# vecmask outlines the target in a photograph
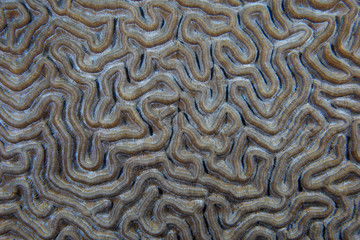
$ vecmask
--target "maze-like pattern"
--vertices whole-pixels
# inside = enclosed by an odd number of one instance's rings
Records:
[[[217,0],[150,0],[138,1],[116,0],[1,0],[0,7],[0,239],[352,239],[360,239],[360,100],[360,31],[359,2],[355,0],[271,0],[267,1]]]

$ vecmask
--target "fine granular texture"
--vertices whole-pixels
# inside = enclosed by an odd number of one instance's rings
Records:
[[[118,0],[1,0],[0,8],[0,239],[268,239],[360,239],[360,31],[359,0],[271,0],[267,1],[219,0],[215,1],[187,0],[148,0],[140,1]]]

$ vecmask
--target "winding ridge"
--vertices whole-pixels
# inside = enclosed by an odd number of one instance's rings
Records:
[[[274,239],[360,239],[360,27],[359,0],[271,0],[267,1],[247,0],[146,0],[142,1],[114,0],[4,0],[0,4],[0,239]]]

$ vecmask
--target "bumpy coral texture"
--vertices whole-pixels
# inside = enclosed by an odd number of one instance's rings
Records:
[[[149,0],[139,1],[117,0],[2,0],[0,7],[0,239],[293,239],[358,239],[360,230],[360,84],[360,31],[359,2],[354,0],[271,0],[267,1],[217,0]]]

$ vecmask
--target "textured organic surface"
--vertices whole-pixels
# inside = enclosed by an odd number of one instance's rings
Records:
[[[359,239],[360,227],[360,84],[360,29],[359,2],[354,0],[274,0],[265,1],[219,0],[215,1],[181,0],[164,1],[90,0],[1,0],[0,6],[0,153],[0,239],[264,239]]]

